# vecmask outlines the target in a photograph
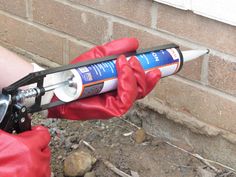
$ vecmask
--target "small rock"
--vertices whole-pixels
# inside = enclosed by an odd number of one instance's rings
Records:
[[[75,136],[71,136],[70,139],[71,144],[72,143],[76,143],[78,138]]]
[[[70,149],[72,145],[72,142],[70,141],[70,137],[68,138],[66,138],[64,144],[65,142],[65,147],[66,149]]]
[[[77,151],[75,152],[74,152],[67,157],[66,158],[64,162],[64,172],[65,176],[73,177],[78,176],[82,176],[87,172],[91,170],[92,166],[96,161],[97,160],[88,153],[81,151]]]
[[[57,158],[59,160],[61,160],[63,158],[60,154]]]
[[[73,131],[69,133],[69,136],[74,136],[75,134],[75,132]]]
[[[138,173],[134,171],[131,170],[131,173],[132,177],[140,177]]]
[[[83,176],[86,177],[96,177],[95,173],[96,172],[92,171],[87,173]]]
[[[102,130],[105,129],[105,124],[103,123],[101,123],[101,128]]]
[[[95,140],[100,140],[102,137],[101,133],[100,133],[96,131],[95,132],[91,132],[86,138],[86,141],[91,142]]]
[[[80,144],[74,144],[70,147],[75,150],[76,149],[78,149],[79,145]]]
[[[51,171],[51,176],[49,177],[54,177],[54,173],[52,172]]]
[[[140,144],[144,142],[146,138],[146,133],[144,129],[139,129],[135,132],[134,137],[134,139],[136,143]]]

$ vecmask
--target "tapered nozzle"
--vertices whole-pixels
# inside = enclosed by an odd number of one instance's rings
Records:
[[[205,49],[203,50],[193,50],[183,51],[182,53],[184,62],[187,62],[195,59],[201,56],[209,53],[210,51],[209,49]]]

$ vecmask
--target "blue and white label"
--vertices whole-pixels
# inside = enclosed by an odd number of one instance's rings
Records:
[[[98,94],[117,89],[117,73],[115,64],[115,60],[110,60],[112,61],[108,61],[90,65],[83,67],[77,68],[77,71],[81,77],[82,81],[82,84],[84,88],[80,96],[81,97],[89,96]],[[173,74],[178,71],[181,61],[179,52],[175,47],[170,49],[153,51],[137,55],[136,57],[142,65],[143,69],[147,72],[155,68],[160,69],[162,77],[167,76]]]
[[[154,68],[159,68],[162,72],[163,70],[162,76],[166,76],[166,74],[170,75],[175,73],[177,71],[180,64],[180,59],[179,52],[174,48],[171,49],[155,51],[150,52],[142,54],[136,56],[140,62],[145,71],[148,71]],[[169,67],[170,66],[172,67]]]
[[[77,69],[77,71],[80,75],[82,79],[83,84],[88,84],[92,82],[103,81],[112,79],[117,77],[117,73],[114,59],[113,61],[102,62],[100,63],[90,65],[86,67],[81,67]]]

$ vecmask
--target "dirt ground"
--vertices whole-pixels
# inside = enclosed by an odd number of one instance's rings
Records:
[[[92,151],[81,142],[83,140],[91,144],[102,158],[109,161],[117,168],[130,175],[137,174],[132,177],[236,177],[235,174],[225,169],[215,166],[218,170],[218,172],[214,171],[207,165],[198,159],[180,150],[169,145],[156,137],[146,136],[144,141],[142,143],[138,143],[134,135],[138,128],[118,118],[114,118],[106,121],[71,121],[52,119],[42,119],[38,117],[33,119],[35,124],[41,124],[48,127],[52,137],[51,143],[52,159],[51,164],[53,175],[55,177],[64,177],[63,168],[63,162],[66,157],[74,151],[81,150],[93,154]],[[95,174],[96,177],[119,177],[119,175],[115,174],[111,169],[105,166],[102,160],[98,160],[91,169]]]

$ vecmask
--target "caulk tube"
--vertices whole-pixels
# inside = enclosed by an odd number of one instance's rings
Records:
[[[69,86],[69,85],[55,89],[55,93],[56,95],[61,101],[68,102],[78,99],[100,94],[117,89],[117,77],[116,64],[115,66],[116,59],[106,61],[81,67],[67,71],[61,73],[61,74],[57,80],[64,81],[72,78],[73,82],[73,86]],[[161,71],[161,77],[165,77],[177,73],[181,68],[184,62],[184,60],[189,61],[209,52],[206,50],[199,50],[187,51],[181,52],[178,47],[174,47],[160,50],[158,49],[149,49],[135,55],[134,55],[140,63],[145,71],[146,72],[150,71],[157,68]],[[131,57],[127,57],[128,60]]]

